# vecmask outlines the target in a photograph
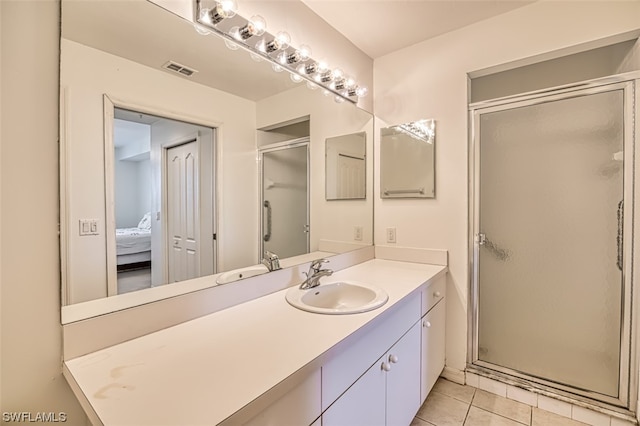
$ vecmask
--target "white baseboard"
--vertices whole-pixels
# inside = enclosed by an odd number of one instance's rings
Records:
[[[453,382],[463,385],[465,384],[465,373],[464,371],[445,366],[441,374],[441,377]]]

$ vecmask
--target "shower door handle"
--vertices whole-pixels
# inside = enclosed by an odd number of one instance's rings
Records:
[[[267,209],[267,223],[266,228],[267,226],[267,231],[265,235],[263,236],[263,240],[266,242],[270,240],[271,236],[272,220],[272,210],[270,202],[266,199],[263,204],[263,207]]]
[[[617,234],[616,238],[617,248],[617,266],[620,271],[623,271],[623,237],[624,225],[623,221],[624,219],[624,201],[622,200],[618,203],[617,214]]]

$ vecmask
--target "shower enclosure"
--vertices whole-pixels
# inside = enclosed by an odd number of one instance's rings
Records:
[[[470,105],[470,115],[473,125],[471,160],[472,196],[470,237],[472,276],[469,370],[590,401],[628,408],[636,401],[637,376],[631,331],[634,174],[634,80],[609,78],[554,90]]]
[[[305,138],[272,145],[259,151],[261,166],[261,204],[262,208],[261,221],[260,258],[268,251],[282,258],[297,256],[309,252],[309,138]]]

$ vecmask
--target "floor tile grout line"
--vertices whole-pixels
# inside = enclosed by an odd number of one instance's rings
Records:
[[[472,406],[478,409],[483,411],[508,420],[516,423],[520,425],[524,425],[527,426],[527,424],[505,416],[495,412],[491,411],[488,410],[478,406]],[[466,423],[466,419],[465,417],[465,421]],[[468,417],[468,412],[467,415]]]

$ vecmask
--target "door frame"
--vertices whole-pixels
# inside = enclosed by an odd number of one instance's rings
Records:
[[[638,352],[637,348],[638,310],[638,296],[634,289],[637,285],[634,274],[640,263],[638,256],[634,256],[634,248],[640,244],[640,236],[634,235],[634,225],[640,218],[640,191],[634,166],[640,163],[640,154],[633,135],[640,135],[638,116],[640,72],[635,72],[598,79],[492,100],[469,104],[469,162],[469,208],[468,237],[469,277],[467,371],[539,391],[547,392],[592,405],[624,412],[628,409],[635,412],[638,402]],[[624,155],[623,194],[625,201],[624,230],[624,268],[622,272],[623,290],[619,384],[619,398],[608,397],[594,392],[583,391],[547,380],[537,379],[507,368],[481,362],[478,358],[478,308],[479,246],[476,236],[479,232],[479,205],[480,199],[479,176],[480,145],[479,140],[479,116],[485,113],[532,105],[574,97],[620,89],[624,91]],[[627,119],[635,115],[636,119]]]
[[[222,171],[218,163],[221,152],[221,147],[217,140],[223,131],[223,123],[200,117],[196,117],[179,112],[166,110],[163,106],[142,105],[136,102],[118,97],[105,93],[103,97],[103,111],[104,125],[103,129],[104,141],[104,170],[105,180],[104,184],[105,198],[105,225],[106,271],[107,278],[106,287],[106,297],[117,295],[117,268],[115,211],[114,150],[113,131],[114,117],[116,108],[129,110],[173,120],[180,121],[199,126],[212,128],[212,162],[213,172],[211,177],[214,181],[211,186],[213,192],[212,196],[213,230],[214,234],[218,234],[220,216],[218,207],[217,194],[221,192]],[[214,239],[213,244],[213,269],[217,272],[218,256],[218,239]]]
[[[263,259],[264,247],[264,212],[263,203],[264,205],[263,176],[264,172],[263,169],[264,165],[263,158],[264,153],[284,150],[304,146],[306,147],[307,170],[306,182],[307,186],[306,215],[307,228],[306,247],[307,254],[310,250],[310,237],[311,231],[310,226],[311,184],[310,179],[311,173],[310,150],[310,138],[309,136],[271,144],[258,148],[258,155],[259,171],[258,175],[259,203],[258,205],[260,213],[258,216],[259,224],[258,264]]]

